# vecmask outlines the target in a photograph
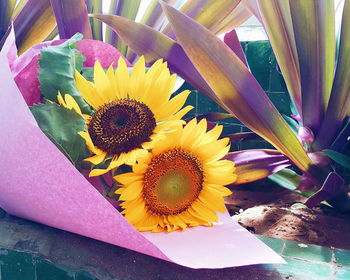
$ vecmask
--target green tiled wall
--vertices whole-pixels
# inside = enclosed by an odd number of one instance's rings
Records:
[[[11,250],[0,248],[0,279],[3,280],[91,280],[96,279],[86,272],[82,271],[75,271],[65,268],[59,266],[51,262],[32,255],[28,253]]]
[[[277,269],[278,272],[283,275],[289,275],[291,279],[304,279],[331,280],[350,279],[350,250],[346,250],[324,247],[310,244],[306,244],[261,236],[256,236],[278,253],[283,256],[287,263],[283,265],[265,266],[265,269]]]
[[[240,279],[245,279],[244,275],[249,276],[252,270],[260,271],[260,275],[268,275],[268,271],[273,271],[279,276],[271,279],[287,279],[291,280],[295,279],[340,280],[350,279],[350,251],[346,250],[323,247],[315,245],[298,243],[293,241],[288,241],[256,235],[257,237],[278,253],[282,255],[288,264],[280,265],[266,265],[240,269]],[[98,279],[84,271],[78,271],[62,267],[49,261],[25,252],[18,251],[0,248],[0,280],[89,280]]]

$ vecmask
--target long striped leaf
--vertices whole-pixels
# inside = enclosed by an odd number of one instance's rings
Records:
[[[69,0],[50,0],[52,6],[55,14],[56,19],[60,37],[62,39],[67,39],[71,37],[78,32],[83,34],[85,39],[92,39],[92,33],[90,24],[86,5],[84,0],[77,0],[73,1]]]
[[[324,121],[322,124],[320,131],[315,140],[314,147],[317,150],[321,150],[327,148],[333,141],[339,132],[345,117],[350,113],[350,39],[350,1],[346,1],[344,6],[341,31],[339,52],[337,66],[331,95],[329,104]]]
[[[110,8],[109,13],[111,14],[120,16],[133,20],[135,19],[140,6],[141,0],[132,0],[134,1],[126,0],[112,0],[110,4]],[[118,39],[118,37],[116,33],[111,28],[107,27],[106,32],[106,42],[114,46],[125,56],[127,55],[127,47],[123,42],[122,40]]]
[[[177,38],[194,65],[212,89],[233,114],[248,127],[272,144],[283,153],[295,164],[305,172],[311,164],[311,161],[307,155],[293,132],[279,113],[256,80],[247,68],[233,52],[224,43],[211,32],[190,18],[168,5],[162,4],[165,12]]]
[[[214,30],[220,23],[223,20],[234,10],[241,0],[214,0],[216,1],[208,0],[187,0],[184,5],[180,9],[180,11],[185,14],[192,18],[210,30]],[[173,33],[169,25],[167,25],[162,32],[171,38],[175,38]]]
[[[288,0],[272,0],[268,1],[260,0],[256,0],[258,1],[260,13],[262,17],[265,29],[267,31],[271,44],[291,97],[300,115],[302,114],[302,103],[301,92],[300,75],[298,58],[294,35],[292,20]]]
[[[15,2],[17,2],[17,3],[14,10],[12,15],[12,19],[15,19],[22,10],[28,1],[29,0],[20,0]]]
[[[45,41],[51,41],[55,39],[58,34],[58,30],[57,25],[52,31],[44,40]]]
[[[189,59],[179,44],[165,35],[147,26],[122,17],[109,15],[90,15],[102,21],[114,29],[129,47],[139,55],[144,55],[147,62],[153,62],[161,58],[166,59],[171,70],[178,74],[196,88],[208,96],[220,105],[224,106],[194,67]]]
[[[319,129],[327,107],[331,91],[332,84],[334,76],[335,52],[335,34],[334,1],[326,0],[319,0],[315,1],[289,1],[299,61],[301,78],[302,106],[302,111],[303,125],[308,127],[317,135]]]
[[[53,31],[56,25],[56,22],[51,5],[49,0],[29,0],[15,19],[14,22],[14,26],[16,37],[16,42],[18,49],[19,54],[23,53],[24,51],[28,49],[32,46],[41,42]]]
[[[16,0],[4,0],[0,1],[0,41],[7,31],[10,24],[11,17],[16,3]]]
[[[243,0],[242,3],[251,13],[253,15],[259,20],[259,22],[263,24],[263,21],[260,12],[257,0]]]
[[[165,20],[165,16],[161,7],[158,0],[151,0],[147,7],[147,8],[144,13],[142,19],[141,17],[140,23],[142,23],[147,25],[157,30],[160,30]],[[174,5],[178,2],[180,1],[176,0],[162,0],[165,2],[169,4],[170,5]]]
[[[93,39],[103,41],[102,24],[100,21],[92,18],[90,18],[90,23],[92,31],[92,35]],[[86,6],[87,6],[87,10],[89,14],[94,13],[102,13],[102,1],[98,0],[85,0]]]
[[[239,26],[252,16],[253,15],[251,13],[241,1],[234,10],[217,25],[213,31],[215,34],[219,35],[230,31],[234,29]]]
[[[241,184],[251,182],[268,177],[268,176],[277,172],[289,166],[290,166],[290,162],[286,156],[275,150],[268,150],[261,149],[257,150],[246,150],[230,153],[224,158],[230,160],[235,163],[236,171],[235,171],[238,177],[234,184]]]

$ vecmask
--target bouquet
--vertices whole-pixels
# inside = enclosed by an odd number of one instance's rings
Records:
[[[184,104],[191,91],[186,90],[173,96],[176,75],[170,73],[165,62],[159,60],[147,68],[142,56],[133,66],[108,44],[84,39],[78,33],[68,40],[47,42],[34,46],[18,58],[16,51],[12,32],[0,52],[0,76],[2,88],[0,96],[1,165],[0,176],[0,207],[11,214],[136,251],[192,268],[219,268],[264,263],[280,263],[284,260],[255,237],[232,220],[225,207],[224,198],[232,192],[225,186],[234,182],[236,178],[234,162],[223,159],[230,149],[228,138],[220,138],[222,126],[216,125],[209,130],[207,120],[182,120],[192,108]]]

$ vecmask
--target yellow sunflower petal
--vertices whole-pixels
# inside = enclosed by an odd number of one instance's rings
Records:
[[[118,99],[127,98],[129,92],[130,92],[129,88],[130,82],[129,74],[126,62],[124,60],[121,56],[118,61],[118,66],[115,72],[115,83],[117,90],[117,95]]]
[[[93,153],[99,155],[105,152],[96,147],[94,145],[91,138],[90,137],[89,133],[84,131],[83,131],[76,133],[79,135],[86,141],[86,144],[89,150]]]
[[[142,176],[138,175],[136,175],[132,172],[128,172],[130,173],[119,174],[121,175],[114,176],[114,179],[122,184],[127,185],[131,184],[132,182],[141,180]]]
[[[130,93],[129,91],[130,98],[137,100],[143,100],[145,77],[146,79],[145,72],[145,61],[143,56],[140,57],[140,58],[134,66],[131,73],[130,78]]]
[[[141,193],[142,189],[142,182],[140,181],[136,181],[132,183],[125,188],[123,190],[119,199],[124,201],[133,200],[137,198]]]
[[[219,212],[224,213],[226,210],[223,197],[220,195],[219,195],[209,191],[211,190],[204,188],[201,192],[199,198],[200,201],[207,207],[216,212]]]
[[[67,94],[65,94],[64,99],[65,97],[65,101],[67,108],[72,109],[78,113],[79,115],[83,115],[82,114],[81,110],[79,106],[75,100],[71,95]]]
[[[93,177],[100,176],[104,174],[105,174],[111,170],[108,169],[94,169],[89,173],[89,177]]]
[[[104,152],[98,155],[95,155],[91,157],[84,159],[86,161],[93,163],[95,165],[99,164],[104,161],[105,158],[107,154],[108,153]]]
[[[96,89],[96,93],[103,102],[103,104],[107,104],[107,103],[116,99],[116,94],[113,90],[111,83],[106,74],[99,61],[96,61],[94,67],[94,82]]]
[[[97,109],[104,104],[104,102],[96,93],[96,89],[93,83],[92,83],[88,81],[77,71],[75,71],[75,77],[77,90],[78,90],[88,104],[92,106],[95,110]]]
[[[191,92],[189,90],[185,90],[173,98],[167,103],[154,113],[156,114],[157,120],[164,120],[170,117],[181,109],[184,105],[188,97]]]

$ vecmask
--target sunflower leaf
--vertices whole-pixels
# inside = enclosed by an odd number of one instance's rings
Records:
[[[58,105],[55,103],[48,102],[46,103],[40,104],[30,107],[31,111],[35,118],[40,128],[45,134],[60,150],[76,167],[85,158],[89,157],[89,152],[83,139],[76,133],[84,130],[85,124],[84,118],[82,117],[73,110],[68,109]]]
[[[41,92],[46,99],[53,101],[57,101],[57,95],[59,90],[62,94],[70,94],[77,102],[84,113],[90,112],[91,110],[88,104],[84,100],[80,93],[77,90],[74,75],[75,68],[79,71],[82,69],[82,65],[85,58],[76,48],[76,42],[82,39],[82,34],[77,34],[62,44],[57,46],[49,46],[41,51],[41,57],[39,60],[40,67],[39,72],[39,80],[41,84],[40,86]]]

